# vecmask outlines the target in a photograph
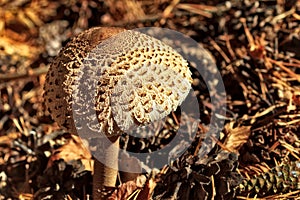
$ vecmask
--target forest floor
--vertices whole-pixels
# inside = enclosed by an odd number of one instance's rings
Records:
[[[130,29],[141,27],[159,27],[172,29],[187,35],[203,45],[212,55],[222,76],[226,91],[226,109],[225,124],[221,131],[217,144],[205,158],[197,158],[197,152],[202,140],[196,137],[187,152],[174,163],[140,176],[136,180],[118,184],[109,199],[285,199],[300,199],[300,33],[300,0],[294,0],[215,0],[209,1],[149,0],[109,0],[105,1],[89,0],[1,0],[0,5],[0,188],[0,199],[92,199],[92,190],[93,158],[87,150],[83,148],[79,139],[59,127],[45,109],[43,97],[43,87],[48,67],[59,51],[73,36],[91,27],[98,26],[115,26]],[[206,101],[202,109],[200,132],[205,133],[207,120],[214,106],[210,104],[205,92],[199,96]]]

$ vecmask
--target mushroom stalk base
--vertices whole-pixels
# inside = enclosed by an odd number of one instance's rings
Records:
[[[119,136],[115,136],[108,139],[112,142],[109,146],[105,147],[102,146],[99,150],[99,154],[100,152],[102,156],[102,162],[101,162],[95,158],[94,163],[93,189],[93,199],[95,200],[99,200],[106,199],[106,195],[105,188],[108,187],[115,187],[117,178],[118,170],[118,151],[119,143]],[[104,164],[102,163],[105,163],[109,165],[107,166]]]

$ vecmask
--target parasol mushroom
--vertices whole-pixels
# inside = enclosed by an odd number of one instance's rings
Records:
[[[74,118],[74,108],[83,111],[90,109],[94,110],[101,137],[106,137],[111,141],[110,146],[115,147],[119,145],[119,135],[130,130],[136,126],[149,124],[166,116],[176,109],[184,100],[191,88],[192,80],[187,61],[173,49],[159,40],[139,32],[126,30],[121,28],[114,28],[96,27],[83,32],[71,40],[60,52],[51,65],[47,74],[44,90],[45,104],[53,119],[61,126],[71,133],[78,134],[78,128]],[[102,154],[105,160],[109,160],[110,167],[95,159],[94,165],[93,194],[93,199],[102,199],[101,190],[105,187],[115,187],[117,174],[118,156],[118,149],[107,147]],[[84,81],[90,78],[97,82],[96,91],[91,96],[94,100],[95,106],[91,108],[80,107],[82,100],[79,94],[83,87],[88,87],[89,81]],[[95,72],[96,76],[86,77],[84,70]],[[96,118],[87,114],[81,119],[91,120]],[[96,128],[91,126],[87,123],[88,128]],[[78,76],[82,81],[78,82]]]

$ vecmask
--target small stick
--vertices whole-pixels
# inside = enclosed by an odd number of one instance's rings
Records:
[[[40,75],[48,73],[47,72],[49,67],[48,66],[44,66],[35,69],[31,69],[26,72],[18,73],[0,74],[0,82],[7,82],[15,80],[24,78],[40,76]]]

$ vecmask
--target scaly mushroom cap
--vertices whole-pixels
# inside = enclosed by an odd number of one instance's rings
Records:
[[[66,128],[73,133],[77,133],[74,123],[73,118],[72,108],[76,110],[83,122],[92,130],[97,130],[109,136],[116,135],[128,130],[136,125],[140,125],[147,124],[167,116],[170,112],[178,107],[186,97],[191,87],[192,80],[191,73],[188,68],[188,63],[173,49],[159,40],[136,31],[125,31],[119,28],[94,28],[84,32],[72,40],[60,53],[50,68],[47,77],[44,94],[46,105],[54,120],[60,125]],[[85,112],[91,110],[90,105],[85,103],[88,98],[94,99],[94,112]],[[87,88],[91,88],[91,84],[98,86],[93,94],[83,91]]]

